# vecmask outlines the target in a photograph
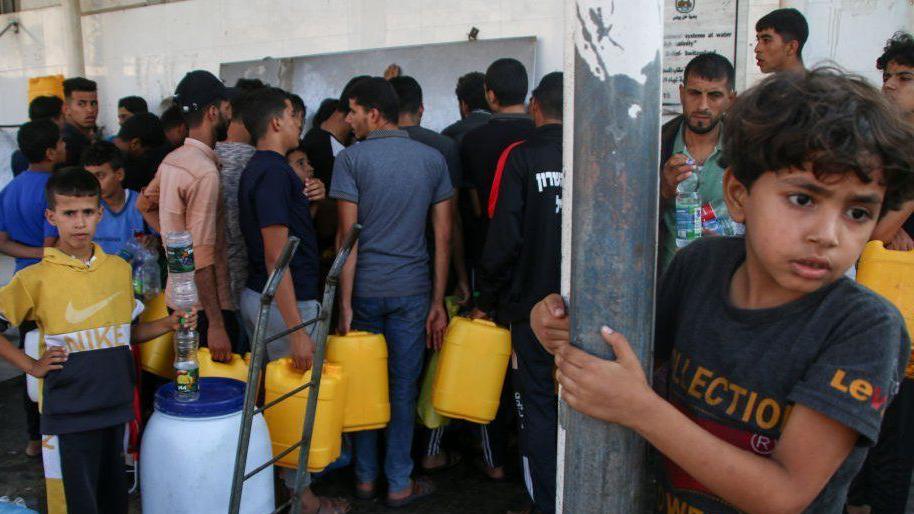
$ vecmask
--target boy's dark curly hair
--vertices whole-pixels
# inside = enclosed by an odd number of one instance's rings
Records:
[[[914,36],[908,33],[902,32],[897,32],[887,42],[882,55],[877,59],[876,66],[878,70],[884,70],[891,61],[904,66],[914,67]]]
[[[846,73],[834,67],[819,67],[805,73],[776,73],[740,95],[728,113],[724,133],[723,159],[737,179],[748,188],[764,173],[783,170],[791,167],[802,168],[809,162],[817,178],[853,173],[865,183],[871,182],[873,173],[881,169],[886,187],[883,212],[897,208],[904,202],[914,197],[914,127],[904,122],[891,107],[882,94],[859,76]]]

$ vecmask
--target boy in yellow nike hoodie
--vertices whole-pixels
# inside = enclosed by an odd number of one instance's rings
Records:
[[[92,174],[81,168],[67,168],[55,174],[46,185],[47,220],[59,230],[59,238],[54,248],[46,248],[41,262],[17,272],[10,283],[0,290],[0,317],[14,325],[33,319],[39,327],[42,356],[35,361],[0,336],[0,356],[30,375],[44,380],[40,386],[41,426],[49,513],[68,512],[72,514],[127,513],[128,501],[123,449],[125,424],[134,419],[133,402],[134,366],[129,344],[147,341],[178,328],[182,322],[189,327],[196,325],[196,312],[178,313],[149,323],[131,324],[144,307],[133,296],[130,265],[122,259],[105,254],[100,247],[92,242],[96,226],[102,215],[99,183]]]

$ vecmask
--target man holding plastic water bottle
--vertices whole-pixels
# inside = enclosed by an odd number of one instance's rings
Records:
[[[661,164],[660,191],[662,212],[660,260],[661,270],[665,270],[679,247],[702,235],[734,235],[741,233],[740,228],[730,220],[723,198],[722,180],[724,168],[719,162],[721,146],[722,121],[735,96],[734,84],[735,76],[733,65],[724,57],[710,52],[696,56],[687,64],[679,90],[683,114],[664,124],[661,136]]]

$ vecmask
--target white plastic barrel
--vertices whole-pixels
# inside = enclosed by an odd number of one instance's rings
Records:
[[[156,393],[154,413],[148,423],[141,440],[140,479],[143,514],[191,514],[228,512],[245,383],[225,378],[202,378],[200,384],[200,399],[192,402],[179,402],[174,399],[174,383],[165,384]],[[273,469],[271,465],[244,483],[241,507],[241,513],[261,514],[275,510]],[[246,472],[250,472],[272,458],[271,443],[267,425],[260,414],[253,418]]]
[[[40,357],[39,352],[39,334],[38,330],[33,330],[25,333],[24,344],[24,352],[30,357],[37,360]],[[38,402],[38,379],[26,373],[27,394],[31,401]]]

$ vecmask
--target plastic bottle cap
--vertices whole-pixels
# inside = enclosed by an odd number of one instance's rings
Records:
[[[175,382],[169,382],[158,389],[155,395],[154,407],[156,411],[172,416],[188,418],[205,418],[222,416],[240,411],[243,406],[246,383],[237,380],[219,377],[200,378],[199,387],[199,398],[194,401],[178,401],[175,396]]]

